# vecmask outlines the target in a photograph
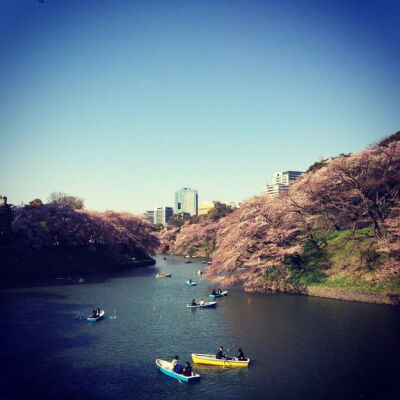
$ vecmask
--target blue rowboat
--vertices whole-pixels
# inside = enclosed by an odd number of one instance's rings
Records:
[[[198,284],[196,283],[192,281],[193,282],[186,281],[186,283],[185,281],[186,285],[191,286],[195,286]]]
[[[192,371],[192,376],[187,376],[174,372],[172,368],[172,363],[170,362],[159,359],[156,359],[156,365],[159,370],[163,373],[182,382],[186,382],[188,383],[192,382],[197,381],[200,379],[200,375],[193,372]]]
[[[228,291],[224,291],[219,294],[214,294],[216,295],[210,294],[209,297],[211,298],[215,298],[224,297],[228,295]]]
[[[100,311],[99,315],[95,317],[91,316],[87,318],[87,322],[96,322],[104,318],[105,312],[104,310],[100,310]]]
[[[187,308],[193,308],[191,309],[198,308],[209,308],[216,307],[217,303],[218,302],[207,302],[202,305],[198,304],[196,305],[186,304]]]

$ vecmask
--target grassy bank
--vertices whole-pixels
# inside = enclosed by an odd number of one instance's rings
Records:
[[[379,276],[379,267],[383,262],[385,255],[377,251],[377,244],[371,228],[366,228],[353,231],[345,230],[332,232],[326,235],[322,232],[315,232],[319,249],[317,249],[309,243],[304,246],[301,256],[302,262],[301,267],[293,264],[286,265],[290,271],[290,277],[286,282],[291,284],[308,287],[313,286],[324,287],[334,289],[342,289],[352,291],[389,293],[400,294],[400,276],[394,276],[387,280],[382,280]]]

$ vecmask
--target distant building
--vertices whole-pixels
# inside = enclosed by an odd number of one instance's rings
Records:
[[[285,172],[280,172],[273,174],[272,180],[271,184],[266,186],[262,188],[261,195],[273,196],[278,194],[280,192],[287,189],[291,183],[292,183],[304,172],[298,171],[283,171]]]
[[[197,190],[189,188],[181,188],[175,192],[175,213],[180,214],[184,212],[188,213],[192,216],[198,214],[198,194]]]
[[[7,205],[7,197],[5,196],[0,195],[0,206],[5,205]]]
[[[216,207],[221,205],[222,203],[218,201],[208,201],[210,202],[206,202],[199,205],[198,210],[198,215],[206,215],[210,211]]]
[[[241,203],[240,202],[229,201],[225,202],[222,203],[233,209],[241,208],[240,207]]]
[[[174,211],[172,207],[162,206],[158,207],[154,210],[154,224],[162,224],[165,226],[170,218],[174,213]]]
[[[150,223],[154,224],[154,211],[152,210],[147,210],[143,215],[143,217],[149,221]]]

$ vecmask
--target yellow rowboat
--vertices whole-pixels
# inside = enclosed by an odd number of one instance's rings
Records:
[[[236,360],[232,358],[222,359],[217,359],[215,355],[209,354],[192,354],[192,359],[194,363],[202,364],[215,365],[226,367],[248,367],[249,363],[250,363],[250,359],[248,358],[242,361]]]
[[[173,274],[158,273],[156,276],[156,278],[162,278],[171,277],[172,275]]]

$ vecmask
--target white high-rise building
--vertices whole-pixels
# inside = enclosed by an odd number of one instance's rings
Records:
[[[283,190],[286,190],[290,184],[296,180],[303,172],[299,171],[285,171],[283,172],[278,172],[273,175],[271,184],[266,186],[262,188],[261,195],[273,196],[276,195]]]
[[[178,214],[184,213],[188,213],[192,216],[198,214],[198,194],[197,190],[189,188],[181,188],[175,192],[175,213]]]
[[[172,207],[162,206],[158,207],[154,210],[154,224],[161,224],[165,226],[168,222],[168,221],[173,214],[174,212]]]

